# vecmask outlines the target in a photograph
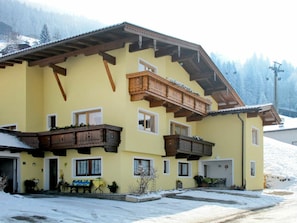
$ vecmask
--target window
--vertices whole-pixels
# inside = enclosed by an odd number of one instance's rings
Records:
[[[190,176],[190,164],[186,162],[178,162],[178,176]]]
[[[6,126],[1,126],[1,128],[13,131],[16,131],[17,130],[17,126],[15,125],[4,125]]]
[[[151,113],[146,112],[142,111],[139,111],[138,114],[138,129],[141,130],[145,131],[150,132],[156,133],[157,131],[157,126],[156,128],[157,122],[157,116]]]
[[[138,66],[138,70],[141,71],[149,71],[155,73],[157,73],[157,68],[152,65],[151,65],[148,63],[142,60],[139,60]]]
[[[259,135],[258,137],[259,132],[258,129],[254,128],[252,128],[252,144],[257,145],[259,145]]]
[[[255,176],[256,174],[256,162],[255,161],[251,161],[250,164],[250,166],[251,176]]]
[[[47,123],[48,129],[51,129],[56,127],[56,115],[48,115],[48,118]]]
[[[170,134],[173,135],[179,135],[188,136],[189,134],[189,127],[184,125],[173,122],[171,122],[170,125]]]
[[[74,117],[75,123],[73,124],[78,125],[84,124],[87,125],[97,125],[102,124],[102,114],[101,109],[97,109],[95,110],[83,111],[74,113]]]
[[[163,173],[165,174],[169,174],[170,172],[170,161],[168,160],[163,160]]]
[[[151,175],[152,161],[153,160],[145,159],[134,158],[134,174],[135,176],[146,175]]]
[[[101,166],[101,158],[96,158],[98,159],[79,159],[75,160],[75,167],[76,173],[75,171],[75,176],[101,176],[102,173],[101,172],[102,167]]]

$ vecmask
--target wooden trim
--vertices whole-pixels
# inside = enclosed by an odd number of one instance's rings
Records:
[[[60,74],[64,76],[66,76],[67,72],[67,70],[65,68],[58,66],[54,64],[49,64],[49,68],[50,66],[53,70],[53,72]]]
[[[103,60],[107,75],[109,79],[113,92],[115,92],[116,89],[115,84],[112,77],[108,64],[109,63],[105,60]]]
[[[53,71],[55,78],[58,84],[60,90],[64,99],[65,102],[67,99],[67,97],[62,85],[58,76],[57,72]]]

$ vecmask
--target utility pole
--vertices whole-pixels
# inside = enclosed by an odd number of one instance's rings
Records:
[[[271,65],[269,68],[274,71],[274,105],[277,112],[278,112],[278,99],[277,95],[278,97],[277,85],[277,81],[281,79],[278,77],[278,73],[280,72],[284,72],[285,71],[280,69],[281,64],[277,62],[274,61],[274,66],[272,67]]]

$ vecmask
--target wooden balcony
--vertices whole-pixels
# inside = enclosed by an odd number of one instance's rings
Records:
[[[160,76],[148,71],[145,71],[136,73],[126,74],[129,81],[129,92],[131,97],[131,101],[146,100],[150,101],[150,107],[162,106],[166,107],[166,112],[174,112],[175,117],[187,117],[187,120],[190,121],[200,120],[203,116],[207,115],[207,111],[210,104],[210,101],[188,90],[161,77]]]
[[[216,144],[202,140],[199,140],[192,137],[190,137],[179,135],[166,135],[168,136],[163,136],[164,138],[164,142],[165,146],[166,156],[174,156],[177,158],[186,158],[189,160],[198,160],[200,157],[205,156],[211,156],[212,154],[212,147]]]
[[[79,127],[72,127],[49,131],[36,133],[25,133],[19,134],[20,139],[35,148],[39,151],[51,151],[57,155],[66,155],[66,149],[77,149],[79,153],[90,154],[90,148],[95,147],[103,147],[106,152],[117,152],[121,139],[120,135],[122,128],[120,127],[103,124],[102,125],[98,125]]]

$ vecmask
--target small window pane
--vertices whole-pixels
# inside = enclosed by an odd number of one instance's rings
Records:
[[[77,125],[83,124],[87,124],[86,118],[86,114],[78,114],[78,120]]]
[[[100,112],[93,112],[89,114],[89,124],[92,125],[97,125],[101,124],[101,117]]]

